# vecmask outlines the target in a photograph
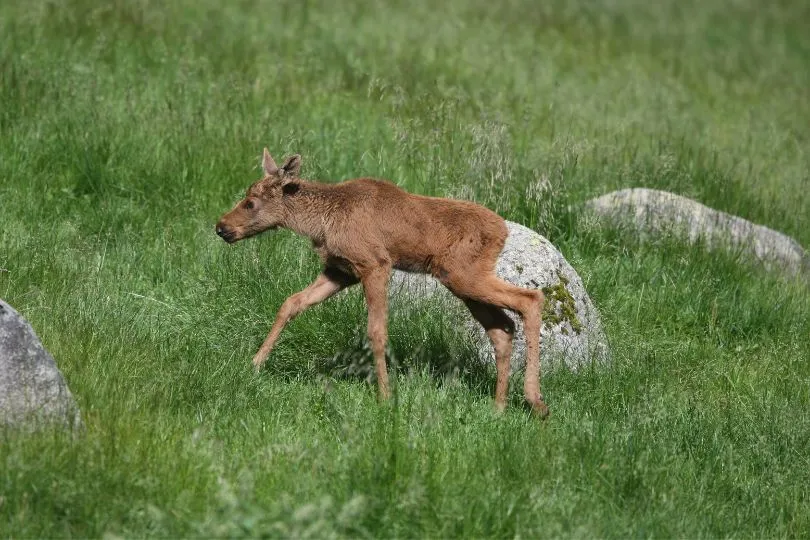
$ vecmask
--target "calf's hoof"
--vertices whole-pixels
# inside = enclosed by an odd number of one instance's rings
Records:
[[[548,407],[542,400],[531,404],[532,414],[541,420],[545,420],[549,415],[550,412]]]
[[[264,362],[262,359],[254,358],[252,362],[253,368],[255,373],[259,373],[261,370],[263,366]]]

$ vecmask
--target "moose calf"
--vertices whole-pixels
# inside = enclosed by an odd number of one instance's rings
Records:
[[[228,244],[282,226],[309,238],[323,263],[323,270],[313,283],[284,301],[267,337],[253,359],[255,369],[261,368],[286,324],[304,310],[357,283],[362,283],[368,310],[368,332],[373,352],[380,397],[384,399],[390,395],[385,356],[387,336],[387,286],[392,269],[431,274],[465,303],[474,317],[485,329],[494,346],[497,371],[495,403],[501,411],[506,405],[514,324],[503,308],[518,313],[524,322],[527,350],[524,394],[534,413],[544,419],[549,413],[540,390],[539,349],[543,295],[541,291],[518,287],[497,278],[495,266],[508,233],[504,219],[488,209],[471,202],[423,196],[408,193],[388,181],[361,178],[332,185],[299,178],[301,155],[292,155],[279,168],[265,147],[262,162],[264,176],[247,190],[246,197],[220,219],[215,231]]]

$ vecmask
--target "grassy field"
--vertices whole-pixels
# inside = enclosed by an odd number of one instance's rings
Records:
[[[810,9],[806,2],[737,0],[467,1],[292,1],[13,0],[0,3],[0,295],[28,318],[57,360],[83,412],[85,435],[0,433],[0,537],[268,536],[273,537],[809,537],[810,527],[810,288],[737,263],[731,256],[707,254],[669,241],[642,245],[618,231],[597,231],[579,218],[578,203],[616,188],[643,186],[671,190],[810,242]],[[334,375],[333,364],[364,355],[365,310],[359,291],[347,292],[291,323],[262,374],[254,375],[249,364],[283,298],[311,281],[319,266],[303,240],[283,231],[229,247],[213,234],[214,223],[258,176],[258,158],[265,145],[278,157],[299,151],[305,177],[335,180],[361,175],[386,177],[415,192],[473,199],[548,236],[578,270],[603,317],[615,360],[610,369],[552,373],[543,382],[552,417],[540,424],[517,405],[500,418],[491,411],[494,372],[472,369],[470,345],[438,311],[400,305],[391,316],[391,353],[399,363],[398,400],[382,407],[363,377]],[[513,378],[512,401],[520,405],[520,384]]]

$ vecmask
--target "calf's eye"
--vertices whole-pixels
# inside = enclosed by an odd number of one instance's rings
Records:
[[[247,200],[244,204],[244,208],[248,210],[252,210],[254,208],[254,204],[253,201],[249,200]]]

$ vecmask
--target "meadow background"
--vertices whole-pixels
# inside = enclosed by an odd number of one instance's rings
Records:
[[[622,231],[596,231],[579,213],[581,202],[615,189],[640,186],[670,190],[784,232],[810,247],[810,4],[799,0],[604,0],[292,1],[13,0],[0,3],[0,295],[28,318],[57,361],[83,412],[85,435],[0,433],[0,537],[254,536],[334,537],[808,537],[810,524],[810,290],[802,280],[784,280],[722,254],[708,255],[668,240],[643,245]],[[578,270],[603,318],[615,360],[610,370],[557,371],[543,379],[552,418],[539,424],[520,407],[520,378],[512,378],[512,408],[500,419],[491,410],[494,370],[475,369],[468,341],[435,309],[400,306],[391,315],[391,353],[399,365],[397,402],[378,406],[373,388],[362,376],[336,375],[335,364],[364,357],[365,310],[359,291],[350,291],[306,313],[288,327],[264,372],[254,376],[249,362],[284,297],[308,284],[319,268],[305,241],[283,231],[228,247],[213,234],[214,223],[256,177],[263,145],[278,158],[299,151],[305,177],[336,180],[362,175],[385,177],[419,193],[474,199],[547,236]]]

